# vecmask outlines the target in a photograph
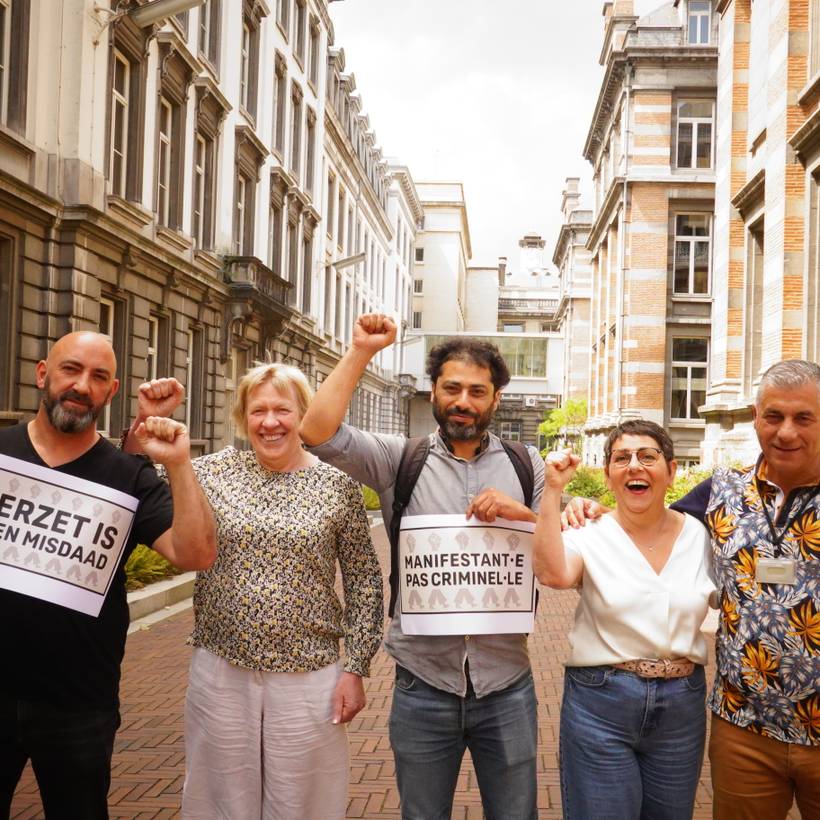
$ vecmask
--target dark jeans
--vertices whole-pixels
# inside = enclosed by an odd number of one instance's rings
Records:
[[[114,738],[120,722],[117,706],[100,709],[70,709],[49,704],[22,700],[0,693],[0,818],[8,818],[13,794],[26,763],[30,759],[39,787],[45,815],[48,820],[95,820],[108,817],[107,803]]]
[[[482,799],[485,816],[489,820],[535,820],[537,816],[536,764],[537,734],[536,700],[532,675],[528,674],[508,688],[478,699],[471,687],[464,698],[432,687],[401,666],[397,666],[389,728],[391,745],[394,753],[403,820],[450,820],[458,775],[465,749],[470,750]]]

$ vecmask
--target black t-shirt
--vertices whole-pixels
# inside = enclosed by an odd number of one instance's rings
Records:
[[[118,704],[120,671],[129,620],[125,583],[124,563],[137,543],[151,544],[172,526],[172,507],[169,489],[147,459],[121,452],[102,438],[78,459],[53,469],[59,472],[104,485],[140,499],[128,541],[99,615],[95,617],[55,604],[0,588],[0,656],[4,661],[4,671],[0,678],[0,688],[14,697],[77,707],[93,705],[102,707]],[[0,430],[0,454],[47,467],[33,447],[25,424]]]

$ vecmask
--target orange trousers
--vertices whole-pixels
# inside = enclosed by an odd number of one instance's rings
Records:
[[[783,820],[787,815],[795,798],[803,818],[820,818],[820,746],[807,746],[777,741],[732,724],[712,714],[709,754],[713,787],[713,817],[717,820]]]

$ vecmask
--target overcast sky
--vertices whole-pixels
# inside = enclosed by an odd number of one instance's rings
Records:
[[[406,163],[416,181],[439,180],[464,182],[473,251],[472,265],[495,265],[499,256],[508,256],[512,270],[518,267],[518,238],[534,230],[546,239],[547,261],[551,259],[561,222],[561,196],[567,176],[580,176],[587,207],[591,197],[590,166],[581,156],[603,72],[598,60],[603,38],[602,0],[412,0],[345,0],[329,5],[335,29],[335,45],[345,50],[346,71],[355,75],[357,89],[385,155]],[[635,0],[639,15],[663,4],[661,0]]]

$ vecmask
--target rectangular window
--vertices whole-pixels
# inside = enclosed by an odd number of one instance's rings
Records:
[[[287,97],[286,89],[287,87],[287,79],[286,64],[284,58],[277,54],[275,74],[276,74],[275,85],[275,115],[274,138],[274,146],[281,156],[284,156],[285,142],[286,109]]]
[[[290,168],[298,180],[300,171],[300,164],[302,147],[301,140],[302,118],[302,92],[300,87],[295,83],[293,83],[291,97],[291,157]]]
[[[698,407],[705,404],[707,380],[708,342],[707,338],[672,338],[672,368],[670,414],[672,419],[683,420],[699,420]]]
[[[299,267],[299,245],[297,229],[295,223],[289,222],[287,230],[288,234],[288,281],[294,285],[290,290],[289,295],[291,304],[295,304],[298,296],[297,288]]]
[[[166,100],[161,98],[159,110],[158,135],[157,194],[157,217],[160,225],[169,226],[171,172],[173,113],[172,107]]]
[[[290,8],[291,0],[277,0],[277,21],[287,41],[289,35],[289,30]]]
[[[310,31],[308,79],[315,91],[318,86],[319,66],[320,52],[320,26],[317,18],[311,16],[310,25]]]
[[[342,285],[341,275],[337,274],[335,281],[335,317],[334,334],[335,338],[341,340],[343,336],[342,332],[343,312]]]
[[[186,336],[186,348],[185,421],[191,439],[201,438],[204,400],[204,332],[199,329],[188,329]]]
[[[323,296],[324,304],[324,315],[323,319],[324,325],[324,331],[327,333],[332,333],[333,307],[332,293],[333,279],[332,266],[327,264],[325,268],[324,285],[324,292]]]
[[[243,23],[240,54],[240,104],[247,112],[249,109],[249,95],[251,48],[251,29],[247,23]]]
[[[31,7],[30,0],[0,0],[0,122],[20,134],[24,134],[26,126],[28,65],[29,59],[29,22]]]
[[[326,228],[326,232],[329,237],[333,238],[334,220],[334,211],[336,200],[335,183],[335,178],[332,174],[328,174],[327,193],[327,202],[326,206],[327,210]]]
[[[341,251],[343,247],[343,239],[345,219],[345,192],[340,184],[338,191],[337,216],[338,221],[336,238],[337,242],[337,248]]]
[[[303,257],[302,272],[302,301],[301,310],[303,314],[310,314],[312,289],[312,240],[304,236],[302,244]]]
[[[513,421],[503,421],[499,423],[499,436],[504,439],[511,441],[521,441],[523,427],[523,423],[518,420]]]
[[[415,247],[415,263],[424,263],[424,247]]]
[[[348,208],[347,231],[347,235],[346,246],[348,255],[352,255],[354,252],[353,248],[354,234],[354,212],[352,207]]]
[[[220,4],[221,0],[206,0],[199,8],[198,41],[198,47],[200,54],[208,60],[213,67],[217,67],[218,61]]]
[[[99,332],[108,336],[111,342],[118,360],[121,364],[120,378],[126,383],[124,346],[125,330],[125,303],[121,301],[102,296],[99,301]],[[122,398],[123,394],[119,394],[112,403],[105,406],[98,417],[98,428],[101,434],[110,437],[119,432],[113,429],[115,424],[121,420],[122,412]]]
[[[197,133],[194,148],[193,200],[192,227],[193,237],[198,248],[203,249],[212,247],[212,234],[214,191],[214,183],[215,179],[214,166],[215,145],[213,140]]]
[[[421,329],[422,325],[422,311],[413,311],[412,316],[412,329]]]
[[[306,122],[307,126],[306,145],[305,190],[313,196],[314,176],[314,170],[316,150],[316,118],[314,113],[311,109],[307,109],[307,115]]]
[[[128,153],[129,100],[130,88],[130,63],[116,48],[113,52],[114,63],[111,112],[111,146],[110,169],[111,190],[114,195],[125,197],[126,193]]]
[[[295,39],[295,55],[304,66],[305,60],[306,32],[306,7],[305,0],[296,0]]]
[[[236,184],[234,216],[234,255],[247,255],[245,239],[247,231],[247,222],[252,216],[247,214],[248,204],[248,198],[250,182],[242,173],[237,175]]]
[[[712,139],[714,104],[711,100],[690,100],[679,102],[677,108],[677,168],[712,168]]]
[[[506,322],[502,324],[502,331],[505,333],[524,333],[524,325],[521,323],[508,323]]]
[[[148,334],[146,364],[146,380],[152,380],[157,378],[158,370],[159,328],[159,319],[155,316],[150,316],[148,320]]]
[[[418,295],[423,294],[423,279],[413,279],[413,293]]]
[[[276,274],[281,276],[282,266],[282,240],[283,218],[283,210],[281,206],[277,204],[273,204],[270,210],[269,219],[269,266]]]
[[[680,214],[675,217],[675,228],[673,274],[673,293],[678,294],[707,294],[709,290],[710,238],[711,214]]]
[[[707,0],[689,0],[688,7],[688,43],[691,45],[708,45],[710,41],[711,7],[711,3]]]

